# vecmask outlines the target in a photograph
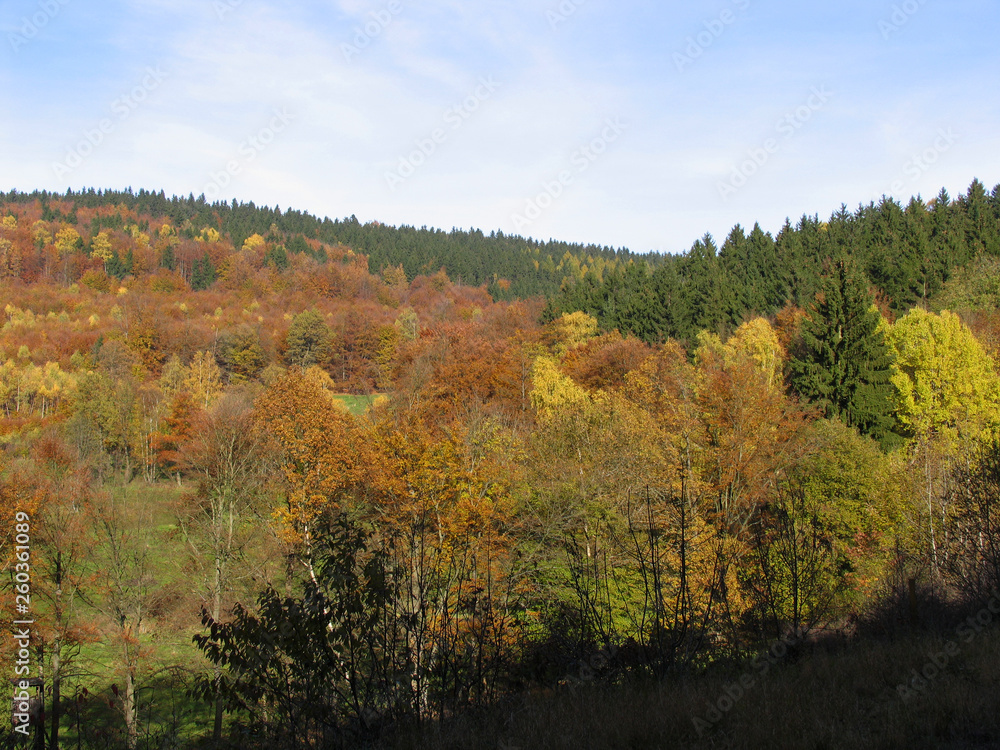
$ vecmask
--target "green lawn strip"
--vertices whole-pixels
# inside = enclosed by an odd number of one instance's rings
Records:
[[[334,398],[338,401],[354,416],[362,416],[377,403],[386,398],[385,394],[376,393],[368,395],[340,394],[335,394]]]

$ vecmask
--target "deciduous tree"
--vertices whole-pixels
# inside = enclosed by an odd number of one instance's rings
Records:
[[[220,622],[224,617],[237,581],[249,577],[252,570],[248,551],[262,542],[263,520],[267,513],[264,490],[271,470],[271,453],[268,439],[254,419],[251,402],[236,394],[225,395],[192,426],[190,438],[183,444],[177,458],[198,481],[197,491],[186,497],[179,509],[178,522],[184,532],[193,563],[201,574],[198,589],[205,609],[214,622]],[[216,695],[213,737],[216,742],[221,740],[223,713],[222,695]],[[217,687],[221,687],[221,673],[217,673]]]
[[[937,315],[915,307],[892,326],[887,337],[897,362],[891,379],[896,388],[897,417],[909,435],[923,437],[938,435],[950,442],[979,437],[984,431],[1000,426],[1000,380],[995,363],[986,353],[968,328],[957,315],[946,310]]]
[[[328,361],[331,353],[332,333],[321,314],[314,309],[295,315],[284,342],[286,363],[304,368],[317,364],[323,365]]]

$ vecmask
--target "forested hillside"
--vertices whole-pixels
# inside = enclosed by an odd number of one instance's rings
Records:
[[[681,679],[687,704],[705,670],[744,669],[784,643],[773,669],[825,638],[892,637],[929,619],[931,602],[958,614],[1000,601],[1000,202],[976,180],[965,196],[840,210],[825,222],[807,217],[776,235],[735,228],[719,249],[708,236],[683,255],[662,257],[471,232],[415,230],[143,192],[0,195],[0,489],[6,617],[32,619],[30,669],[46,677],[44,729],[49,747],[403,747],[406,732],[502,710],[504,728],[515,695],[563,696],[594,685],[629,686]],[[837,685],[866,734],[856,746],[912,746],[926,704],[898,698],[929,658],[923,645],[877,664],[879,678],[859,691]],[[739,729],[720,717],[671,730],[692,747],[734,746]],[[958,657],[937,682],[993,696],[995,678]],[[14,530],[30,537],[30,611],[14,615],[17,565]],[[933,722],[975,722],[982,712],[955,698]],[[996,636],[982,624],[967,648],[988,653]],[[15,653],[3,650],[3,669],[13,675]]]
[[[639,263],[616,267],[602,276],[588,271],[581,279],[569,279],[547,310],[548,320],[566,311],[581,310],[596,317],[604,330],[617,329],[651,342],[673,337],[692,342],[701,329],[726,335],[750,315],[775,315],[788,301],[802,308],[811,302],[831,261],[850,259],[865,276],[885,314],[900,314],[915,306],[933,304],[953,272],[979,256],[1000,257],[1000,185],[989,194],[977,179],[964,194],[953,201],[944,189],[930,203],[914,198],[904,207],[890,197],[850,212],[845,205],[825,221],[804,215],[794,226],[788,221],[774,238],[756,225],[748,232],[736,225],[719,247],[709,234],[695,243],[687,254],[667,258],[656,266]]]
[[[591,245],[585,246],[553,241],[541,242],[492,231],[487,238],[479,229],[445,231],[437,229],[386,226],[377,222],[361,224],[353,216],[345,219],[319,219],[307,213],[245,204],[209,203],[201,198],[166,198],[164,193],[91,191],[61,195],[40,192],[0,194],[0,203],[12,207],[40,207],[39,220],[69,225],[88,237],[104,228],[115,230],[134,224],[147,233],[151,224],[156,231],[165,223],[174,228],[178,238],[192,240],[206,227],[216,231],[232,248],[241,248],[249,237],[258,233],[292,253],[306,252],[309,242],[332,246],[345,245],[368,259],[370,272],[378,274],[385,266],[401,266],[408,278],[443,270],[453,279],[474,286],[486,284],[494,297],[507,299],[555,292],[565,278],[579,276],[592,269],[600,276],[606,268],[637,258],[629,251]],[[657,258],[651,254],[643,257],[653,264]]]

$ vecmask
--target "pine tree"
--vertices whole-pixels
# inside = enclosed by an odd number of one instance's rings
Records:
[[[216,280],[216,272],[207,251],[200,260],[196,260],[193,266],[191,285],[192,289],[197,291],[207,289]]]
[[[891,380],[892,357],[884,337],[881,315],[874,306],[872,297],[860,276],[847,261],[839,261],[826,278],[808,317],[803,323],[801,344],[790,364],[792,385],[799,394],[820,407],[828,418],[837,418],[879,441],[886,448],[893,447],[900,438],[892,431],[895,423],[892,411],[893,386]]]
[[[952,269],[965,264],[973,257],[965,243],[965,235],[961,225],[962,218],[946,190],[942,188],[934,201],[929,213],[929,239],[937,263],[943,270],[943,277],[946,281]]]
[[[289,266],[289,260],[285,246],[281,244],[274,244],[265,254],[265,263],[272,266],[280,271],[286,270]]]
[[[289,241],[287,247],[288,252],[297,254],[302,253],[310,253],[311,251],[309,246],[302,235],[294,235]]]
[[[1000,253],[1000,229],[996,219],[992,214],[990,203],[990,198],[982,182],[978,179],[974,179],[968,190],[967,194],[959,199],[959,203],[964,209],[965,216],[966,244],[974,254],[983,252],[994,255]]]
[[[105,265],[106,271],[108,275],[122,280],[128,274],[128,270],[125,264],[116,250],[115,250]]]
[[[912,293],[913,280],[917,277],[919,260],[915,255],[916,248],[911,248],[905,240],[906,220],[902,206],[892,198],[883,198],[880,204],[871,211],[870,218],[865,224],[862,240],[862,245],[867,256],[867,270],[869,279],[889,297],[894,311],[906,310],[915,303],[916,298]]]
[[[686,277],[682,292],[677,316],[678,334],[682,339],[693,341],[700,330],[707,330],[721,334],[734,328],[734,294],[731,282],[718,256],[716,247],[711,235],[707,234],[700,240],[696,241],[685,258],[681,270]]]
[[[176,255],[175,254],[172,246],[168,244],[163,250],[160,265],[161,267],[172,271],[176,269],[177,265]]]
[[[728,236],[718,255],[731,282],[734,308],[732,318],[734,323],[751,315],[771,314],[779,309],[785,301],[786,295],[779,273],[778,259],[773,238],[756,224],[747,236],[740,225],[736,225]]]

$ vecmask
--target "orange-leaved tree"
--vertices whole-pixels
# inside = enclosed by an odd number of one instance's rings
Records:
[[[83,644],[99,640],[97,623],[86,616],[85,600],[92,592],[93,575],[91,558],[93,543],[90,526],[89,505],[94,492],[90,470],[70,446],[52,432],[42,435],[33,445],[31,466],[25,466],[23,476],[41,502],[33,517],[31,538],[33,618],[37,623],[34,629],[47,656],[45,670],[51,693],[51,710],[46,712],[50,723],[50,747],[58,747],[62,705],[61,694],[66,681],[81,674],[77,661]]]
[[[520,590],[509,527],[512,514],[511,501],[506,485],[495,477],[492,452],[505,449],[496,434],[484,441],[461,439],[460,430],[449,435],[436,434],[416,420],[398,424],[386,419],[372,426],[370,434],[383,471],[369,476],[373,494],[369,512],[391,554],[396,577],[399,613],[405,633],[410,704],[417,715],[450,710],[456,701],[486,701],[495,696],[520,615]]]
[[[371,464],[369,449],[353,417],[342,409],[330,394],[298,368],[292,368],[289,372],[277,378],[255,402],[255,419],[260,428],[269,434],[277,449],[277,460],[284,490],[284,504],[274,511],[284,538],[312,575],[311,534],[316,522],[323,514],[350,508],[350,495],[360,484]]]

